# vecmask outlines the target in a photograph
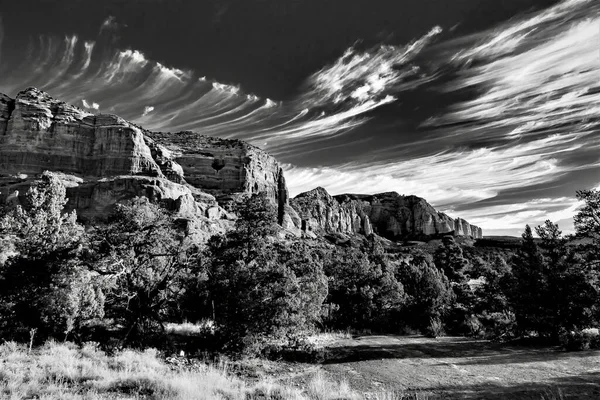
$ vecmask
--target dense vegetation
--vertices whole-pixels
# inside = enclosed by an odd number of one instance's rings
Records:
[[[117,206],[112,216],[84,228],[73,213],[64,213],[65,188],[53,174],[47,173],[27,192],[27,206],[5,206],[0,211],[0,338],[22,340],[47,338],[103,341],[142,345],[161,336],[168,322],[211,320],[214,324],[206,333],[214,347],[234,351],[261,351],[273,343],[296,344],[310,331],[332,329],[402,333],[418,331],[434,337],[444,333],[500,339],[534,337],[576,348],[598,344],[593,331],[600,323],[600,192],[592,190],[577,193],[583,205],[575,217],[576,236],[566,238],[551,220],[534,229],[540,239],[534,239],[532,228],[526,227],[518,249],[474,247],[446,237],[434,251],[408,247],[390,254],[375,236],[337,246],[314,240],[277,238],[276,215],[265,197],[257,194],[238,205],[236,227],[225,235],[212,237],[207,244],[196,243],[181,230],[182,222],[160,207],[142,198]]]

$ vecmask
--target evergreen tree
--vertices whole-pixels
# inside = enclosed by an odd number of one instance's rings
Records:
[[[94,271],[102,276],[109,285],[106,298],[106,314],[125,327],[125,341],[143,341],[148,333],[162,331],[162,323],[169,317],[172,310],[176,308],[185,286],[184,282],[189,276],[189,267],[190,263],[188,249],[183,236],[176,228],[172,216],[157,205],[150,203],[147,198],[137,198],[126,204],[119,204],[114,212],[105,223],[95,227],[91,234],[90,247],[87,262]]]
[[[397,278],[403,285],[407,296],[406,305],[402,313],[404,321],[407,325],[420,329],[425,333],[429,332],[430,336],[437,336],[441,331],[432,328],[441,323],[442,319],[448,314],[450,307],[456,300],[450,282],[443,272],[436,267],[430,256],[423,254],[415,254],[401,261],[397,268]]]
[[[317,253],[304,244],[291,242],[285,245],[274,243],[272,236],[276,231],[276,215],[271,204],[264,195],[254,195],[241,205],[235,229],[222,237],[214,237],[209,241],[207,257],[211,259],[208,271],[207,286],[219,333],[230,349],[252,349],[273,338],[290,338],[304,333],[318,322],[320,309],[327,292],[327,288],[321,260]]]
[[[326,307],[329,323],[336,328],[345,329],[350,327],[361,329],[376,329],[389,328],[391,324],[391,319],[400,309],[404,302],[404,289],[402,285],[396,278],[393,266],[380,254],[368,254],[354,248],[344,249],[337,248],[328,254],[325,266],[325,272],[329,279],[329,295],[326,301]]]
[[[544,260],[539,248],[535,241],[531,227],[527,225],[522,236],[522,245],[513,261],[512,269],[514,278],[509,284],[509,295],[510,301],[515,313],[519,329],[524,333],[532,331],[545,333],[547,325],[545,319],[545,308],[547,304],[548,283],[546,278]]]
[[[8,258],[0,269],[0,327],[7,335],[24,336],[29,329],[37,329],[39,338],[50,335],[61,338],[77,330],[88,321],[104,315],[104,294],[97,276],[81,265],[80,258],[84,238],[83,229],[76,221],[76,212],[64,213],[64,207],[67,203],[65,187],[55,174],[45,172],[40,179],[31,186],[26,195],[26,204],[4,209],[4,215],[0,216],[0,235],[13,243],[14,254]]]
[[[584,263],[581,255],[569,248],[557,225],[547,220],[544,225],[535,229],[540,238],[540,246],[535,241],[529,226],[523,235],[523,246],[513,263],[514,280],[510,283],[511,289],[509,293],[510,303],[515,312],[518,327],[523,334],[533,331],[542,336],[557,340],[561,331],[570,330],[580,327],[588,327],[596,321],[599,286],[598,272]]]

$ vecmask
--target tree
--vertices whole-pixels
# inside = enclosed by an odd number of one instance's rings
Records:
[[[471,287],[468,283],[473,267],[468,259],[464,256],[462,248],[453,237],[444,237],[443,244],[434,254],[434,260],[435,264],[448,278],[451,284],[455,300],[446,318],[446,326],[448,331],[455,334],[470,334],[473,329],[472,322],[474,318],[473,309],[476,301],[476,297]]]
[[[521,332],[525,333],[531,331],[539,332],[544,335],[547,327],[546,314],[544,310],[547,305],[548,284],[545,269],[544,260],[540,250],[534,239],[532,230],[528,224],[522,236],[522,245],[512,262],[513,280],[509,284],[509,297],[512,308],[514,309],[518,326]]]
[[[208,242],[207,257],[211,260],[208,270],[207,286],[214,309],[215,321],[225,345],[232,349],[244,349],[253,348],[272,338],[289,338],[303,333],[318,321],[320,309],[327,292],[327,288],[321,260],[318,254],[305,244],[299,242],[275,243],[271,235],[276,232],[276,219],[271,205],[264,195],[254,195],[241,205],[235,229],[222,237],[214,237]]]
[[[540,238],[540,245],[536,244],[529,226],[523,235],[523,246],[513,261],[514,278],[510,285],[512,289],[508,292],[511,305],[515,312],[518,327],[524,334],[533,331],[541,336],[557,340],[561,331],[575,329],[582,326],[588,327],[597,321],[597,301],[600,286],[598,271],[586,265],[581,255],[569,247],[558,226],[550,221],[546,221],[544,225],[537,227],[536,231]]]
[[[380,329],[389,328],[393,323],[392,318],[404,303],[404,290],[402,285],[396,278],[393,267],[383,258],[379,256],[373,256],[356,249],[341,249],[337,248],[327,255],[327,261],[324,267],[329,280],[329,295],[326,301],[328,317],[328,322],[336,328]]]
[[[583,206],[574,217],[574,222],[577,234],[586,237],[590,237],[596,240],[600,240],[600,190],[585,190],[577,192],[577,198],[585,203]]]
[[[574,217],[574,223],[577,235],[580,237],[589,240],[579,245],[577,251],[585,255],[585,262],[588,268],[595,270],[600,270],[600,190],[586,190],[577,192],[577,198],[585,203]]]
[[[90,249],[87,260],[91,268],[105,279],[109,287],[106,294],[106,314],[125,327],[124,341],[143,341],[148,334],[162,329],[163,323],[177,306],[178,301],[184,289],[184,281],[189,277],[190,253],[184,235],[177,230],[172,216],[159,206],[151,203],[145,198],[137,198],[126,204],[118,204],[114,212],[104,224],[95,227],[90,234]]]
[[[40,258],[46,256],[52,252],[75,248],[79,243],[83,234],[83,227],[78,224],[75,211],[64,213],[64,208],[67,203],[65,187],[57,176],[49,172],[44,172],[39,180],[31,186],[26,195],[26,207],[19,205],[11,209],[6,210],[4,215],[0,220],[0,236],[11,236],[15,242],[15,252],[23,257],[32,258]]]
[[[405,323],[424,332],[430,332],[432,336],[441,332],[433,332],[434,326],[441,324],[441,319],[448,314],[450,307],[456,300],[450,282],[441,270],[436,267],[430,255],[417,253],[401,261],[397,268],[397,280],[402,282],[407,296],[406,305],[402,314]]]
[[[468,259],[464,255],[461,246],[457,244],[453,237],[444,237],[442,246],[438,248],[434,254],[434,262],[437,267],[443,271],[450,281],[457,283],[462,283],[467,281],[468,279],[467,275],[471,269],[471,265]]]
[[[8,258],[0,270],[0,325],[7,334],[19,336],[29,329],[37,329],[40,337],[51,335],[60,337],[76,331],[87,321],[103,316],[104,295],[98,277],[81,265],[80,258],[84,241],[83,229],[76,221],[76,212],[64,213],[64,207],[67,203],[65,187],[55,174],[45,172],[42,177],[31,186],[26,195],[26,205],[7,209],[0,219],[0,236],[9,237],[14,245],[15,254]]]
[[[511,281],[512,273],[511,268],[503,257],[496,254],[490,264],[485,263],[480,270],[480,276],[484,278],[484,283],[475,291],[478,301],[475,308],[476,312],[500,312],[507,311],[509,307],[505,292],[508,286],[506,282]]]

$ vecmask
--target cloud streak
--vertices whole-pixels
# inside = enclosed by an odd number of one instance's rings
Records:
[[[600,5],[590,0],[568,0],[540,12],[525,16],[468,38],[445,42],[438,27],[405,45],[382,45],[363,52],[351,47],[334,62],[309,75],[295,98],[282,102],[247,93],[238,85],[217,82],[200,74],[152,60],[139,50],[112,48],[97,40],[85,40],[76,36],[39,38],[23,57],[22,69],[0,64],[5,75],[0,83],[0,91],[13,95],[27,86],[38,86],[58,98],[83,104],[86,109],[113,112],[155,130],[170,131],[190,130],[226,138],[240,138],[263,147],[286,163],[287,182],[293,195],[322,185],[332,193],[372,193],[390,191],[419,195],[450,213],[459,208],[459,215],[487,228],[498,227],[514,229],[528,218],[536,221],[544,215],[559,219],[573,211],[573,200],[562,195],[502,200],[490,207],[489,201],[528,187],[547,186],[600,166],[598,155],[600,148],[600,53]],[[379,127],[376,114],[404,103],[415,93],[428,100],[447,95],[459,99],[416,122],[414,129],[401,122],[414,115],[398,115],[379,138],[369,129]],[[428,65],[419,65],[419,57],[426,50],[443,49]],[[117,21],[108,17],[99,31],[116,28]],[[312,160],[310,152],[330,149],[321,160]],[[289,164],[294,157],[304,165]],[[81,93],[96,102],[81,99]]]
[[[99,110],[99,104],[97,103],[89,103],[84,99],[82,99],[82,103],[84,108],[88,109]]]

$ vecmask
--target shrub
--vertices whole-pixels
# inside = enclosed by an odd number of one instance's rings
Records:
[[[439,321],[448,314],[450,306],[454,301],[455,297],[447,277],[433,263],[430,258],[422,254],[418,254],[402,261],[398,266],[396,274],[398,281],[402,282],[407,296],[406,303],[400,315],[402,320],[410,327],[423,331],[429,330],[431,320]]]
[[[337,329],[344,329],[348,328],[381,330],[390,328],[395,323],[394,319],[405,302],[404,287],[395,276],[393,267],[383,258],[376,258],[370,259],[370,255],[355,249],[338,249],[327,255],[325,269],[329,282],[329,294],[326,300],[324,311],[326,322],[330,327]]]
[[[482,333],[485,338],[499,340],[505,340],[513,338],[516,324],[515,314],[509,311],[504,311],[502,312],[484,312],[478,315],[478,319],[482,326]]]
[[[428,326],[426,327],[424,332],[425,336],[432,338],[436,338],[443,335],[444,334],[444,330],[442,322],[439,318],[434,317],[430,319]]]
[[[589,329],[566,331],[562,331],[560,334],[560,341],[562,346],[569,351],[579,351],[600,348],[600,331],[596,328],[587,328]]]

